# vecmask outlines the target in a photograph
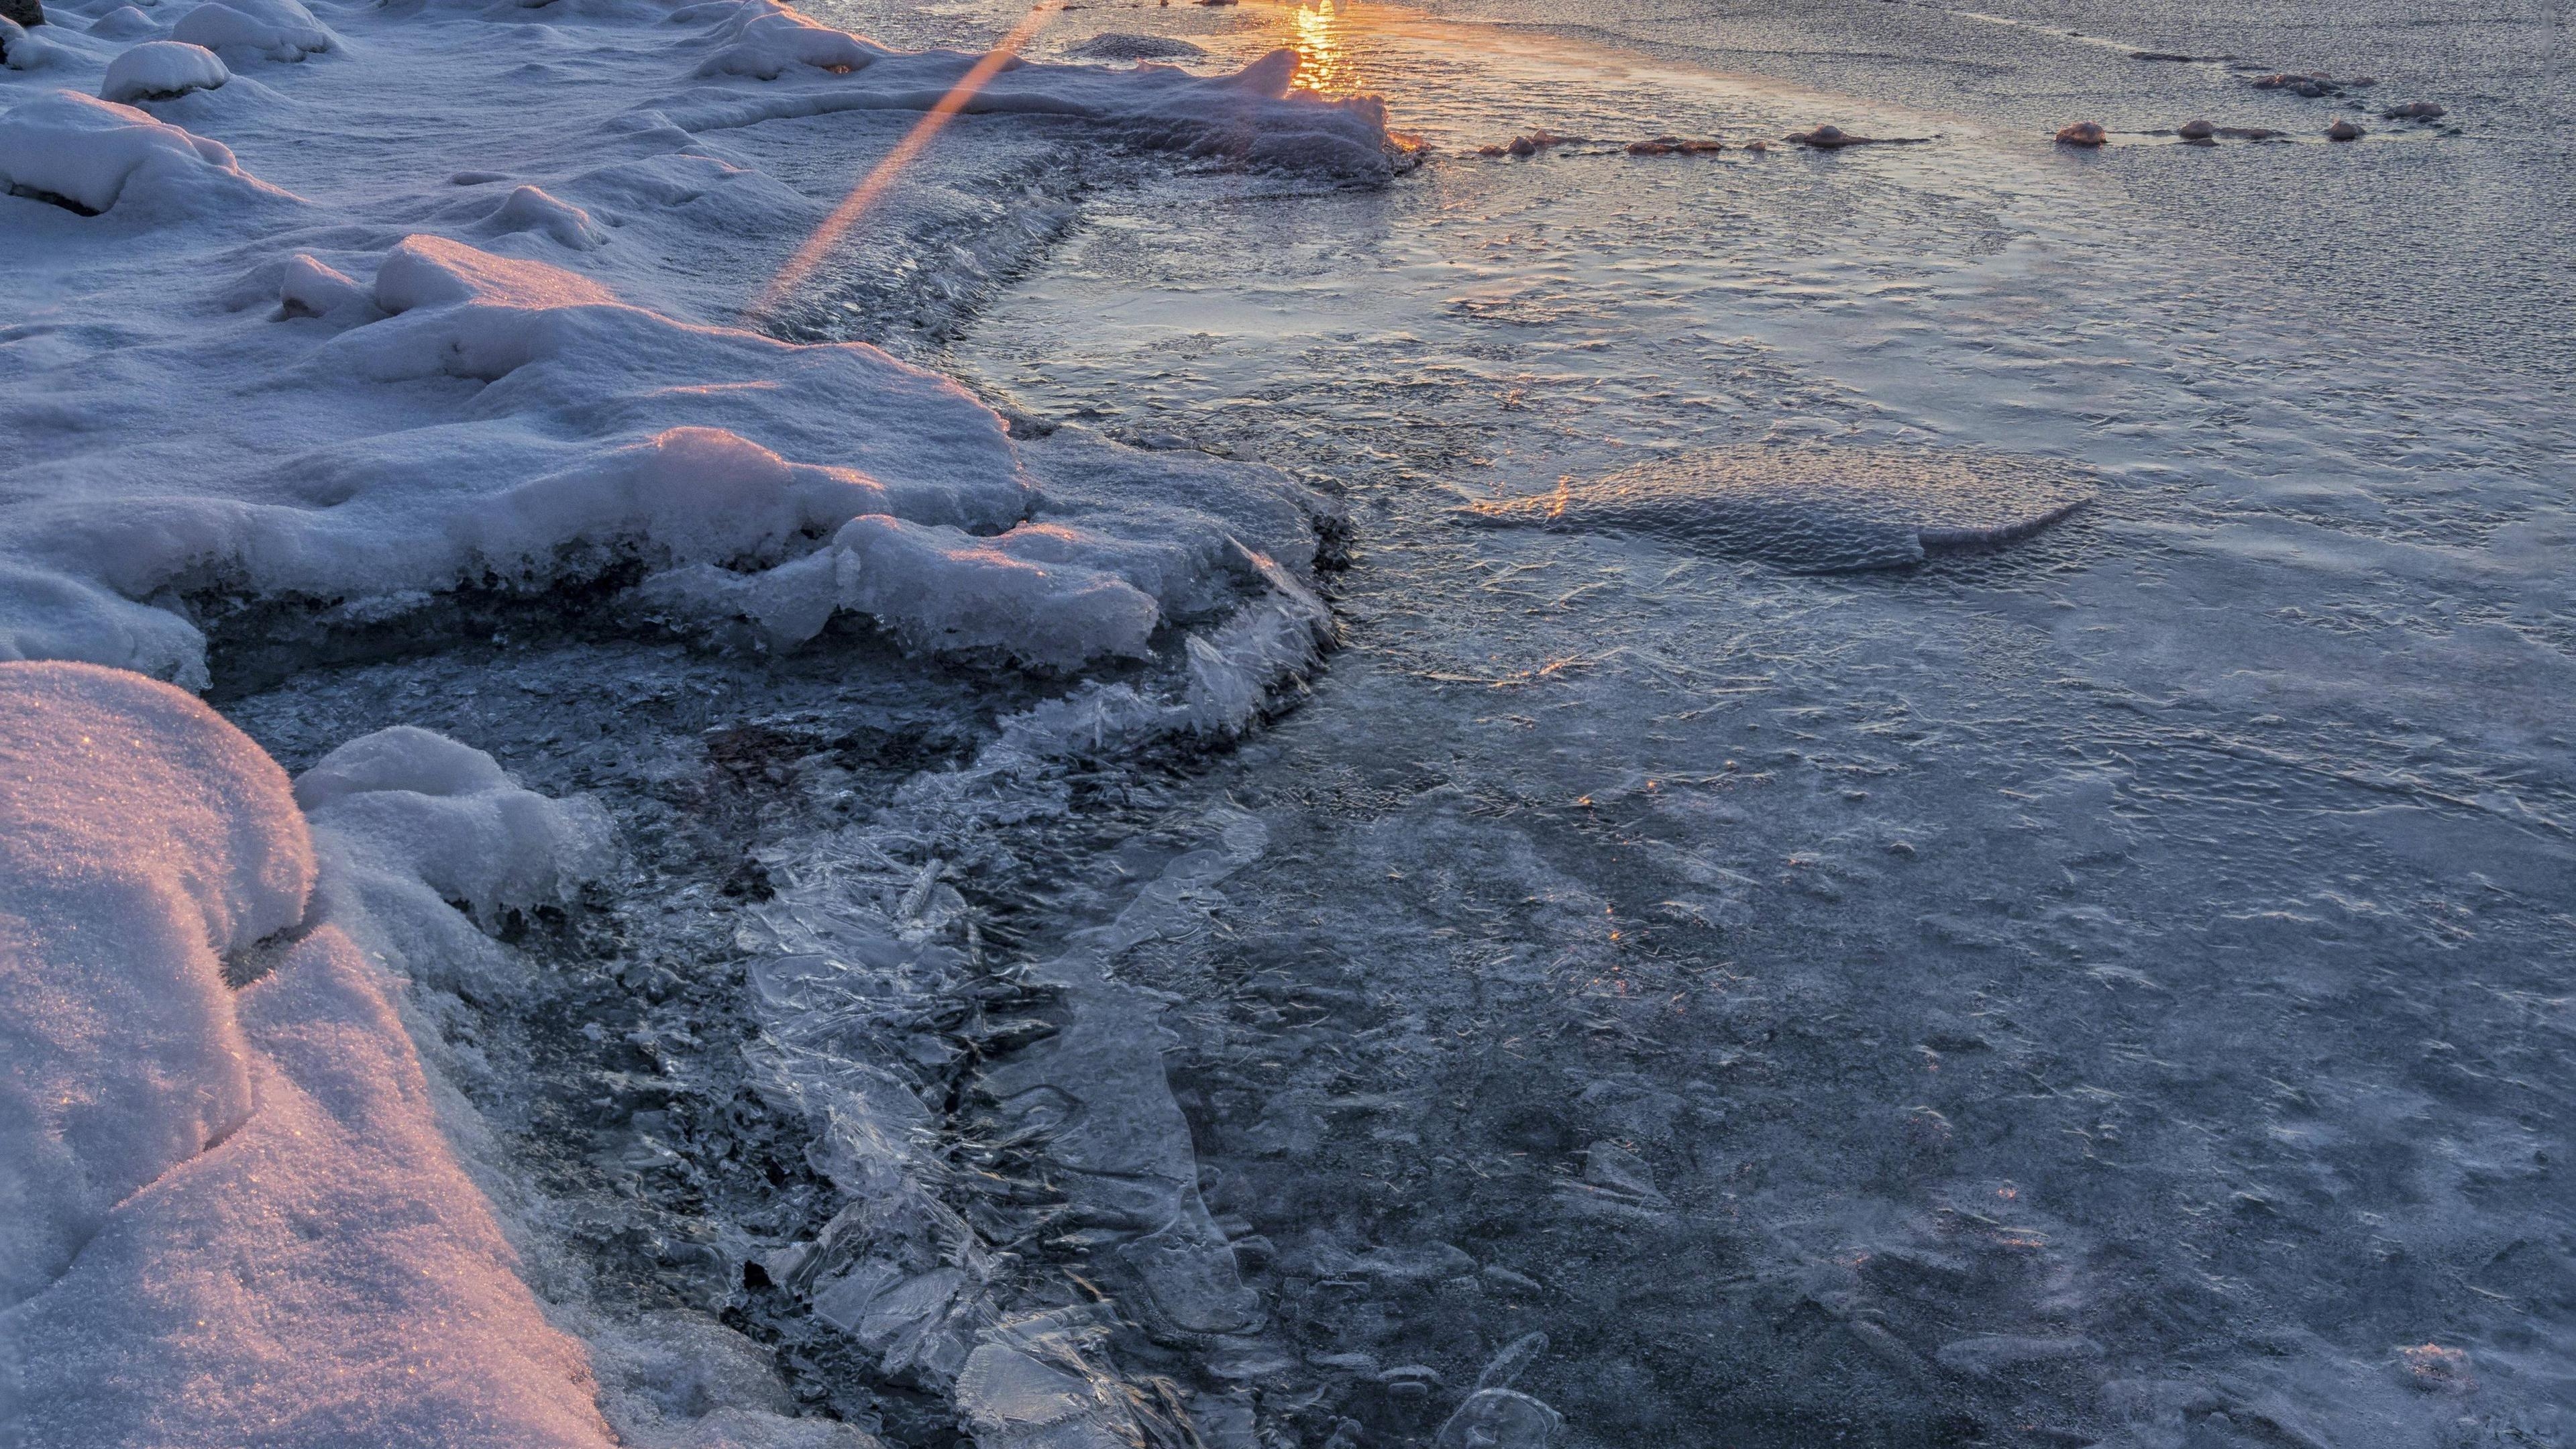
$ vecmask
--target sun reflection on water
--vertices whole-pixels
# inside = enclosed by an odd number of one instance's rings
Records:
[[[1287,43],[1299,57],[1296,85],[1326,95],[1350,94],[1357,90],[1357,75],[1345,30],[1350,19],[1348,0],[1317,0],[1288,10],[1291,28]]]

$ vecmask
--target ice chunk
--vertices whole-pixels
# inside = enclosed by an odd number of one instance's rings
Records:
[[[1943,1367],[1975,1378],[1991,1378],[2010,1369],[2034,1365],[2088,1361],[2103,1357],[2101,1345],[2085,1337],[2044,1337],[2009,1335],[1975,1335],[1942,1345],[1934,1356]]]
[[[0,113],[0,185],[59,198],[93,215],[125,203],[173,214],[198,201],[291,197],[241,171],[230,149],[126,106],[65,91],[54,91]]]
[[[1753,446],[1648,463],[1582,485],[1564,484],[1553,494],[1471,506],[1470,520],[1642,535],[1709,553],[1758,559],[1795,572],[1832,572],[1907,566],[1935,553],[2002,544],[2029,536],[2075,512],[2094,496],[2094,485],[2074,469],[2042,459],[1960,451]]]
[[[848,560],[841,587],[845,604],[880,619],[910,648],[930,650],[995,649],[1031,665],[1070,668],[1101,655],[1142,656],[1161,613],[1152,596],[1097,566],[1046,561],[1067,552],[1063,530],[1016,530],[992,539],[973,537],[952,527],[918,525],[879,515],[854,518],[834,540]]]
[[[612,836],[604,815],[586,800],[552,800],[521,788],[485,753],[435,733],[398,725],[351,741],[328,754],[295,782],[295,794],[326,849],[338,853],[353,876],[406,878],[489,919],[505,910],[566,901],[612,859]]]
[[[182,15],[173,29],[172,38],[220,52],[230,48],[240,55],[263,57],[276,61],[296,61],[338,48],[339,40],[298,0],[211,0]]]
[[[179,41],[153,41],[132,47],[119,55],[107,66],[100,93],[103,99],[124,104],[147,99],[166,99],[195,90],[219,88],[231,78],[221,59],[204,47]]]
[[[1508,1389],[1484,1388],[1471,1394],[1433,1436],[1433,1449],[1546,1449],[1562,1426],[1562,1417],[1547,1404],[1529,1395]]]

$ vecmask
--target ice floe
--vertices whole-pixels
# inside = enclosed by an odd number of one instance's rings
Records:
[[[1715,554],[1754,558],[1795,572],[1831,572],[1908,566],[1936,553],[2007,543],[2034,534],[2081,508],[2094,494],[2093,485],[2074,469],[2046,460],[1965,452],[1845,447],[1752,446],[1645,464],[1549,494],[1471,505],[1467,520],[1634,534]]]

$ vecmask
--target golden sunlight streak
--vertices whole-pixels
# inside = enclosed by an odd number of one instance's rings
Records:
[[[1288,42],[1300,59],[1297,83],[1302,88],[1324,94],[1347,94],[1355,89],[1356,76],[1340,33],[1346,17],[1347,0],[1313,0],[1313,4],[1301,4],[1290,12],[1293,33]]]
[[[765,315],[799,284],[932,140],[1062,7],[1058,0],[1042,0],[922,116],[921,120],[861,180],[780,269],[748,311],[753,319]]]

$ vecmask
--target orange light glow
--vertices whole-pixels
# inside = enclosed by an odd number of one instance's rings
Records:
[[[766,315],[815,268],[823,257],[927,147],[945,125],[967,105],[1062,8],[1058,0],[1042,0],[923,115],[920,121],[878,162],[788,260],[751,307],[749,315],[755,318]]]
[[[1289,42],[1299,59],[1296,85],[1323,94],[1346,94],[1356,90],[1354,70],[1339,30],[1347,16],[1347,0],[1316,0],[1310,5],[1301,5],[1290,12],[1292,32]]]

